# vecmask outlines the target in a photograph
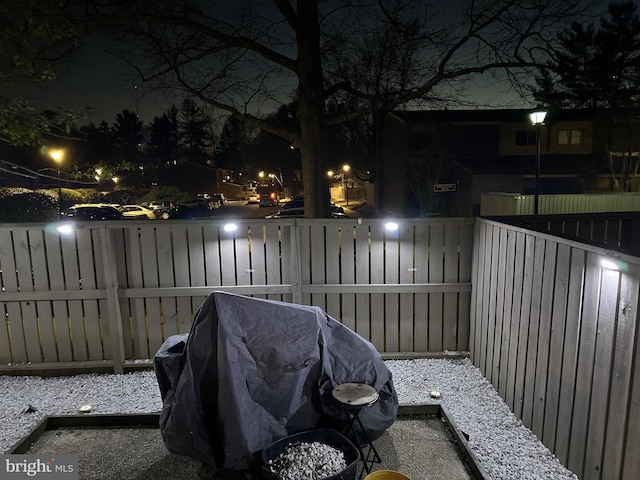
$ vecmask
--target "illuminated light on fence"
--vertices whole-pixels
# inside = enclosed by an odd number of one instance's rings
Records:
[[[628,267],[627,263],[616,258],[610,257],[602,257],[600,260],[600,267],[604,269],[616,271],[627,271]]]
[[[397,231],[399,227],[398,223],[391,221],[390,221],[385,224],[385,229],[388,231],[393,232]]]
[[[73,234],[74,230],[75,230],[73,224],[69,223],[66,223],[56,226],[56,231],[62,235],[69,235]]]
[[[233,232],[237,231],[238,226],[234,223],[226,223],[223,228],[225,232],[233,233]]]

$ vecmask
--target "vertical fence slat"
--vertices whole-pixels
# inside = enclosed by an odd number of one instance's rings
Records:
[[[350,225],[346,225],[342,227],[341,235],[342,239],[341,243],[340,266],[340,283],[345,284],[355,284],[356,254],[355,247],[356,237],[356,229]],[[343,293],[341,296],[341,311],[342,323],[353,331],[357,331],[356,326],[356,296],[352,293]]]
[[[429,283],[442,283],[444,280],[444,226],[440,223],[430,225],[429,233]],[[429,293],[429,351],[439,351],[443,350],[443,293]]]
[[[177,286],[187,287],[191,285],[190,276],[188,254],[188,248],[181,248],[182,245],[189,245],[189,237],[188,226],[182,225],[172,227],[173,256],[173,265],[175,284]],[[221,249],[227,248],[230,252],[222,256],[221,269],[222,274],[221,279],[221,285],[235,285],[235,261],[233,253],[233,241],[227,238],[221,240]],[[194,312],[191,298],[187,297],[178,297],[176,300],[178,320],[178,325],[191,325]]]
[[[460,227],[458,224],[445,224],[444,229],[444,266],[443,281],[447,283],[456,283],[461,282],[459,275],[459,250],[461,246]],[[458,350],[458,320],[460,313],[456,307],[458,300],[459,293],[445,293],[442,295],[443,301],[443,350]]]
[[[22,230],[14,233],[15,257],[16,267],[18,279],[18,284],[21,291],[33,291],[33,284],[31,260],[31,248],[29,242],[28,231]],[[25,337],[27,357],[28,361],[36,363],[42,361],[39,343],[29,341],[30,338],[39,338],[36,306],[35,302],[20,302],[22,330]]]
[[[132,328],[133,356],[138,359],[145,359],[150,358],[150,354],[148,346],[147,321],[144,298],[135,298],[130,301],[131,307],[131,313],[133,317]],[[142,288],[144,284],[143,276],[141,252],[144,247],[140,243],[140,235],[137,228],[127,229],[127,264],[131,267],[128,270],[128,283],[129,287],[138,288]]]
[[[639,338],[637,320],[638,311],[631,306],[638,305],[640,285],[640,270],[639,266],[633,266],[629,271],[621,275],[620,296],[617,309],[615,346],[611,382],[610,404],[608,410],[608,415],[604,461],[602,467],[602,478],[629,478],[623,474],[623,462],[625,450],[625,440],[629,442],[630,458],[636,451],[636,459],[639,455],[640,445],[636,436],[635,449],[633,443],[633,429],[640,430],[640,424],[637,420],[640,403],[633,404],[631,394],[634,366],[633,360],[634,350],[634,338]],[[634,471],[640,471],[640,461]],[[619,433],[629,431],[628,437]],[[640,348],[635,351],[640,353]]]
[[[116,269],[117,265],[114,237],[120,230],[110,230],[105,228],[100,230],[102,237],[101,241],[102,249],[101,255],[104,265],[104,285],[107,293],[106,308],[107,316],[105,332],[105,341],[110,344],[108,351],[109,358],[113,359],[114,369],[114,373],[120,374],[124,372],[123,364],[126,359],[122,317],[119,307],[118,290],[119,286]]]
[[[479,304],[482,298],[482,285],[479,279],[483,275],[485,254],[484,247],[484,231],[487,227],[487,224],[483,222],[476,222],[473,231],[473,248],[471,282],[472,286],[469,331],[469,349],[471,358],[474,364],[480,368],[479,341],[481,333],[479,324],[482,321]]]
[[[21,302],[9,302],[6,304],[8,328],[11,343],[12,361],[15,363],[25,363],[29,361],[29,357],[27,351],[26,336],[23,327],[21,308]],[[2,267],[3,285],[6,291],[15,292],[19,291],[19,287],[17,269],[14,250],[14,240],[12,232],[8,232],[0,239],[3,245],[9,250],[2,255]]]
[[[326,277],[325,260],[327,252],[327,241],[325,237],[326,232],[323,225],[313,223],[310,227],[310,244],[309,246],[311,258],[311,276],[313,284],[323,284],[327,283]],[[327,309],[325,293],[316,293],[311,295],[311,305],[318,306],[323,309]]]
[[[245,227],[232,233],[221,230],[221,236],[234,236],[235,250],[236,276],[235,285],[251,285],[251,269],[249,245],[248,229]],[[198,259],[199,258],[195,258],[191,265],[191,285],[198,285],[200,275],[205,275],[199,271]],[[199,237],[192,237],[190,230],[190,242],[196,245],[202,241]],[[205,299],[201,298],[198,304],[194,306],[194,312]],[[194,267],[198,269],[194,271]]]
[[[173,267],[173,251],[171,237],[171,231],[168,226],[162,225],[155,228],[155,246],[157,258],[157,272],[158,278],[157,283],[159,287],[174,287],[175,283]],[[161,319],[161,329],[165,338],[181,333],[188,333],[188,325],[180,324],[178,320],[176,298],[171,296],[164,296],[160,299]]]
[[[546,391],[546,400],[544,414],[544,423],[541,438],[545,444],[552,450],[554,450],[558,416],[559,399],[565,337],[565,322],[567,314],[567,299],[570,276],[570,246],[559,244],[557,248],[553,301],[551,309],[551,326],[549,342],[549,355]]]
[[[587,438],[589,419],[589,408],[593,386],[591,382],[592,378],[597,330],[597,318],[600,283],[600,272],[598,264],[598,256],[592,253],[587,253],[587,259],[586,272],[583,296],[583,310],[581,328],[579,338],[575,399],[570,438]],[[585,460],[586,446],[584,442],[571,441],[569,451],[568,468],[575,472],[578,476],[582,476]]]
[[[554,286],[557,246],[556,242],[545,241],[542,280],[541,297],[536,369],[534,387],[534,398],[533,407],[532,430],[541,438],[543,434],[546,394],[549,365],[549,347],[551,331],[551,319],[553,311]]]
[[[370,247],[369,226],[360,224],[357,224],[355,228],[356,241],[355,250],[355,274],[354,283],[369,283],[370,267]],[[370,341],[372,340],[371,333],[371,319],[370,294],[366,293],[358,293],[356,296],[356,312],[355,329],[358,334]]]
[[[576,394],[576,373],[578,365],[578,348],[582,319],[582,307],[584,292],[584,283],[586,263],[586,254],[576,249],[572,249],[570,259],[570,271],[567,300],[567,316],[565,330],[565,338],[562,359],[562,367],[557,431],[555,445],[555,452],[564,465],[569,465],[569,446],[571,442],[571,427],[574,412],[573,408]]]
[[[345,240],[344,235],[345,233],[339,225],[329,224],[324,227],[325,235],[325,278],[324,282],[330,285],[335,285],[340,284],[340,257],[348,253],[345,252]],[[328,293],[326,296],[326,310],[328,314],[341,322],[344,322],[343,313],[341,307],[341,299],[342,295],[339,293]]]
[[[299,235],[300,255],[300,281],[302,285],[308,285],[312,283],[311,242],[310,233],[311,229],[309,224],[291,227],[292,231],[297,229]],[[310,293],[301,293],[301,302],[306,305],[313,305]],[[292,277],[297,272],[291,272]],[[293,235],[288,239],[293,240]]]
[[[218,233],[218,229],[212,225],[208,225],[204,227],[203,235],[204,247],[204,262],[206,273],[205,281],[207,286],[219,286],[222,284],[221,277],[221,266],[220,262],[221,256],[221,242]],[[168,251],[168,256],[170,259],[171,249],[170,251],[171,246],[168,242],[165,247]],[[166,244],[163,241],[163,246]]]
[[[36,307],[37,311],[39,339],[42,351],[42,362],[54,362],[58,361],[55,340],[55,333],[52,306],[52,302],[48,301],[36,301]],[[41,292],[49,290],[49,276],[47,266],[47,255],[43,231],[34,229],[30,231],[29,240],[31,246],[31,250],[34,290]]]
[[[504,272],[504,299],[501,311],[503,322],[502,338],[500,358],[500,368],[498,374],[499,395],[506,400],[509,382],[508,375],[512,344],[513,330],[517,327],[513,324],[511,314],[512,310],[514,279],[515,245],[515,234],[505,229],[505,237],[502,242],[503,248],[503,255],[505,259]]]
[[[127,273],[128,244],[127,240],[126,228],[112,228],[111,242],[113,242],[114,264],[116,280],[115,284],[124,289],[129,287],[129,279]],[[129,298],[116,292],[119,298],[119,307],[122,323],[122,327],[124,346],[123,344],[125,358],[130,359],[134,358],[133,324],[133,317],[131,311],[131,302]]]
[[[73,356],[73,361],[84,361],[88,360],[84,334],[84,318],[82,300],[67,300],[69,328],[69,332],[71,340]],[[78,265],[78,235],[83,235],[78,229],[75,234],[71,236],[62,238],[63,264],[65,282],[65,290],[81,290],[81,280]]]
[[[515,412],[517,375],[518,371],[518,361],[520,354],[519,348],[520,344],[519,340],[521,335],[520,324],[523,289],[523,275],[526,249],[525,236],[522,232],[518,232],[514,235],[514,266],[513,297],[510,315],[511,321],[511,328],[509,344],[509,357],[506,365],[507,371],[507,386],[505,400],[511,409]]]
[[[265,249],[266,247],[264,225],[259,226],[249,226],[249,240],[250,238],[249,249],[250,275],[250,285],[267,285],[267,266]],[[267,298],[267,295],[262,294],[258,294],[254,297],[261,298]]]
[[[159,287],[159,266],[158,253],[157,237],[155,228],[151,225],[144,225],[140,227],[141,261],[142,265],[143,283],[145,288]],[[147,332],[149,348],[149,357],[151,358],[159,348],[166,337],[163,330],[163,323],[160,304],[160,298],[154,297],[149,297],[145,299],[145,311],[147,327]]]
[[[196,226],[188,228],[189,243],[188,247],[189,255],[189,286],[202,286],[206,285],[206,278],[204,254],[204,235],[202,226]],[[206,295],[193,295],[191,298],[192,309],[193,313],[197,311],[206,298]],[[242,248],[246,262],[246,266],[241,274],[248,280],[246,284],[250,284],[249,277],[249,266],[247,248]],[[244,238],[244,232],[240,233]]]
[[[415,304],[414,351],[421,352],[425,352],[429,351],[429,302],[430,295],[427,293],[415,293]],[[428,283],[429,279],[429,224],[417,224],[415,227],[415,279],[416,283]]]
[[[13,311],[18,302],[2,302],[2,308],[0,308],[0,313],[3,319],[0,323],[0,362],[9,364],[13,362],[12,351],[10,340],[10,336],[13,318]],[[4,272],[15,272],[15,268],[11,269],[13,262],[13,252],[10,231],[0,230],[0,269],[3,273],[0,276],[0,290],[5,291],[15,291],[8,279],[9,275]]]
[[[518,353],[516,361],[516,368],[514,396],[514,412],[518,418],[522,418],[525,392],[525,379],[527,364],[529,338],[530,332],[529,325],[531,314],[530,310],[533,285],[534,251],[535,237],[526,234],[523,273],[523,288],[520,307],[520,320],[518,340]]]
[[[474,225],[469,223],[464,223],[460,225],[460,240],[459,269],[459,281],[470,283],[472,280],[472,256],[474,233]],[[458,344],[455,350],[462,351],[467,351],[470,347],[470,322],[466,320],[470,318],[471,308],[471,292],[460,292],[458,295],[458,333],[457,331]]]
[[[640,370],[636,361],[634,370],[631,373],[633,377],[631,382],[632,386],[632,390],[629,399],[629,405],[628,410],[630,413],[626,430],[626,442],[623,469],[621,478],[625,479],[634,477],[640,469],[640,415],[636,415],[640,408]],[[640,320],[640,312],[636,309],[635,313],[631,312],[636,324],[635,343],[634,349],[636,357],[640,351],[640,334],[638,331],[638,323]],[[636,286],[636,292],[638,287]]]
[[[530,428],[533,428],[533,411],[535,399],[536,371],[539,342],[542,296],[542,289],[544,274],[544,256],[546,243],[544,239],[537,237],[534,241],[534,247],[535,251],[534,256],[531,303],[530,308],[528,340],[525,373],[525,384],[522,411],[522,420],[524,424]]]
[[[99,236],[99,232],[95,229],[85,229],[78,232],[78,260],[82,285],[82,289],[87,289],[92,290],[97,288],[96,277],[96,258],[95,251],[101,252],[101,246]],[[87,358],[94,361],[103,359],[101,328],[98,304],[98,300],[83,300],[83,323],[84,327],[83,334],[87,350]]]
[[[509,330],[507,325],[505,328],[504,302],[505,288],[506,262],[505,253],[507,239],[506,230],[500,229],[497,238],[497,272],[495,281],[492,280],[492,285],[496,286],[494,297],[495,307],[495,328],[493,338],[493,360],[491,378],[495,389],[499,391],[500,385],[499,383],[501,366],[504,361],[505,354],[503,345],[509,342],[504,342],[505,333],[508,339]]]
[[[483,294],[481,300],[482,304],[481,311],[480,348],[479,366],[489,381],[491,360],[489,349],[492,339],[490,335],[491,303],[492,293],[491,284],[492,268],[486,268],[493,265],[493,256],[495,249],[493,240],[494,226],[488,226],[485,230],[484,246],[486,250],[484,261],[483,279],[479,280],[483,283]]]
[[[29,361],[27,351],[26,338],[23,326],[21,312],[21,302],[9,302],[5,304],[8,317],[5,317],[7,324],[7,329],[11,346],[11,361],[15,363],[24,363]],[[19,291],[17,270],[14,251],[14,241],[12,231],[3,231],[0,240],[3,250],[1,250],[3,286],[6,291],[13,292]]]
[[[601,278],[600,297],[598,309],[597,332],[594,359],[591,402],[589,408],[589,421],[584,470],[581,476],[584,480],[597,479],[601,478],[606,426],[609,417],[608,413],[609,389],[605,387],[611,384],[611,374],[615,333],[615,322],[621,273],[603,269]],[[613,412],[613,416],[620,415],[620,412]]]
[[[384,263],[384,232],[382,224],[371,225],[371,252],[370,275],[371,283],[376,284],[381,284],[385,283]],[[385,351],[385,294],[374,293],[370,295],[371,307],[371,340],[375,347],[380,351]]]
[[[265,255],[266,283],[274,285],[287,283],[282,272],[283,262],[281,252],[287,252],[287,263],[297,264],[293,257],[300,251],[297,244],[295,249],[284,249],[284,238],[291,238],[291,228],[280,228],[278,225],[268,224],[263,227],[265,230]],[[291,295],[287,297],[281,295],[273,296],[268,294],[267,298],[288,301],[293,301]]]
[[[385,351],[390,352],[399,352],[399,294],[395,293],[389,293],[384,295],[385,302],[384,317]],[[399,232],[395,232],[385,236],[384,265],[384,283],[389,284],[397,284],[399,280]]]
[[[404,293],[399,295],[399,340],[398,347],[400,352],[408,352],[413,351],[414,339],[414,294],[410,293]],[[414,243],[414,230],[412,225],[403,225],[400,230],[399,259],[399,282],[403,284],[408,284],[415,283]]]

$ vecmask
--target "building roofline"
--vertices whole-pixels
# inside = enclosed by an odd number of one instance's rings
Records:
[[[529,122],[528,115],[536,109],[465,109],[463,110],[394,110],[388,113],[404,124],[444,122],[472,122],[489,123],[512,122]],[[592,120],[595,112],[591,109],[549,109],[550,113],[549,119],[551,121],[574,120]]]

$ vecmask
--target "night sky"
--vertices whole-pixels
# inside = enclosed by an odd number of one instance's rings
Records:
[[[125,109],[138,113],[144,124],[150,123],[154,116],[160,115],[170,108],[172,103],[181,104],[179,100],[172,102],[161,98],[142,95],[143,87],[134,70],[127,67],[122,60],[103,52],[99,47],[92,46],[78,49],[72,59],[56,66],[60,71],[57,79],[28,88],[24,95],[37,110],[62,108],[77,111],[88,105],[97,111],[87,118],[78,120],[79,126],[91,122],[98,124],[103,120],[110,124],[115,123],[116,115]]]

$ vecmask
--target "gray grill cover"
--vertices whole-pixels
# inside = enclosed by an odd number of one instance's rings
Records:
[[[369,435],[375,440],[395,421],[398,403],[390,372],[373,345],[318,308],[247,297],[214,291],[200,308],[188,335],[178,335],[168,338],[155,355],[154,364],[163,402],[160,425],[164,443],[170,452],[185,455],[219,468],[242,470],[254,467],[258,453],[278,439],[300,431],[328,426],[331,420],[343,416],[330,395],[336,385],[347,382],[370,383],[380,394],[378,402],[362,411],[361,418]]]

